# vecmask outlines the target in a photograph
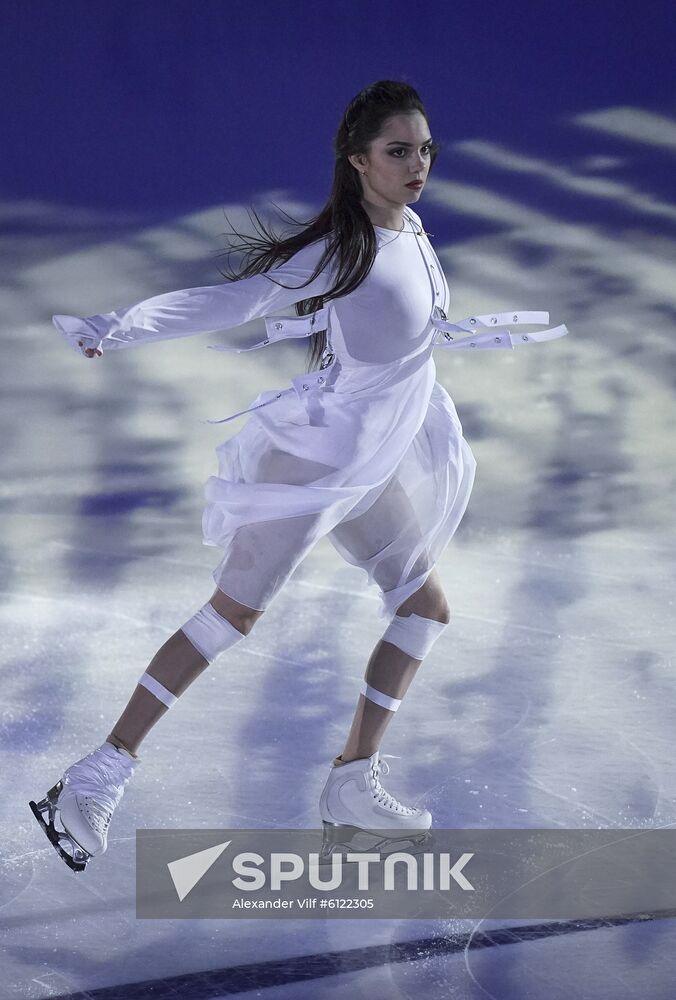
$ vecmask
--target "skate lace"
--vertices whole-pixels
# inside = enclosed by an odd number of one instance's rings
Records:
[[[415,814],[418,810],[406,806],[400,802],[380,785],[380,770],[385,775],[389,774],[390,769],[387,761],[383,760],[384,757],[396,758],[400,755],[384,754],[372,764],[371,768],[372,790],[376,801],[384,807],[396,812],[411,815]]]
[[[99,799],[94,798],[90,796],[86,796],[89,813],[89,818],[91,824],[97,832],[102,833],[106,832],[110,823],[115,802],[112,806],[109,802],[104,803]]]
[[[113,762],[101,757],[93,757],[82,761],[82,769],[78,777],[78,790],[85,796],[92,826],[101,834],[106,832],[111,820],[113,812],[122,797],[125,787],[131,776],[131,768],[126,768],[123,759]],[[122,766],[127,773],[119,773]]]

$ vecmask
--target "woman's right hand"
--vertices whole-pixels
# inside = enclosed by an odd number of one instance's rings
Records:
[[[90,319],[66,314],[54,314],[52,318],[52,323],[56,329],[64,338],[71,349],[79,354],[90,358],[100,356],[104,353],[101,344],[104,338]]]
[[[102,351],[97,348],[85,347],[83,341],[79,340],[78,343],[79,347],[83,349],[82,352],[85,356],[90,357],[102,356]]]

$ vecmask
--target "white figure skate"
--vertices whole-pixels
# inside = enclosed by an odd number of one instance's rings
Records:
[[[385,791],[380,783],[380,769],[385,774],[389,773],[389,764],[379,759],[379,751],[375,751],[370,757],[357,759],[342,765],[333,765],[320,798],[320,811],[325,831],[329,828],[347,826],[366,831],[390,831],[394,834],[415,831],[428,831],[431,825],[432,817],[428,810],[406,806]]]
[[[83,871],[91,857],[103,854],[107,847],[107,832],[112,815],[139,760],[126,751],[106,741],[104,744],[67,768],[62,777],[40,802],[29,801],[30,808],[59,855],[73,871]],[[55,820],[60,822],[62,829],[56,829]]]

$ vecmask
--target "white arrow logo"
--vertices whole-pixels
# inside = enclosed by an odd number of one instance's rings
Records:
[[[184,899],[215,862],[231,841],[226,842],[171,862],[167,865],[180,901]]]

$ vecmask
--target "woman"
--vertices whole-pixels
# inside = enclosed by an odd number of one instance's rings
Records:
[[[513,347],[510,331],[454,341],[450,331],[548,321],[548,313],[521,313],[446,322],[449,288],[417,214],[407,205],[417,202],[437,153],[420,97],[407,83],[385,80],[365,88],[349,103],[335,138],[335,169],[332,195],[315,220],[289,239],[258,239],[259,251],[231,282],[159,295],[131,307],[89,317],[55,316],[52,320],[71,346],[91,359],[110,349],[236,327],[256,317],[265,317],[266,338],[245,351],[288,337],[310,336],[309,370],[292,380],[292,388],[263,392],[246,411],[252,414],[242,430],[218,448],[219,472],[207,481],[203,528],[204,544],[222,546],[225,554],[214,573],[215,593],[157,652],[104,743],[69,768],[41,802],[30,806],[62,858],[76,871],[106,850],[109,821],[137,764],[139,746],[152,727],[217,656],[244,638],[317,540],[326,535],[346,560],[364,569],[382,596],[381,616],[390,623],[371,656],[345,748],[333,761],[319,804],[323,823],[372,830],[427,830],[432,823],[429,811],[399,803],[381,787],[379,743],[423,659],[448,625],[450,615],[435,563],[465,513],[477,467],[450,396],[437,382],[432,352],[441,332],[447,346]],[[518,339],[550,339],[566,332],[564,326]],[[270,315],[295,303],[296,317]]]

